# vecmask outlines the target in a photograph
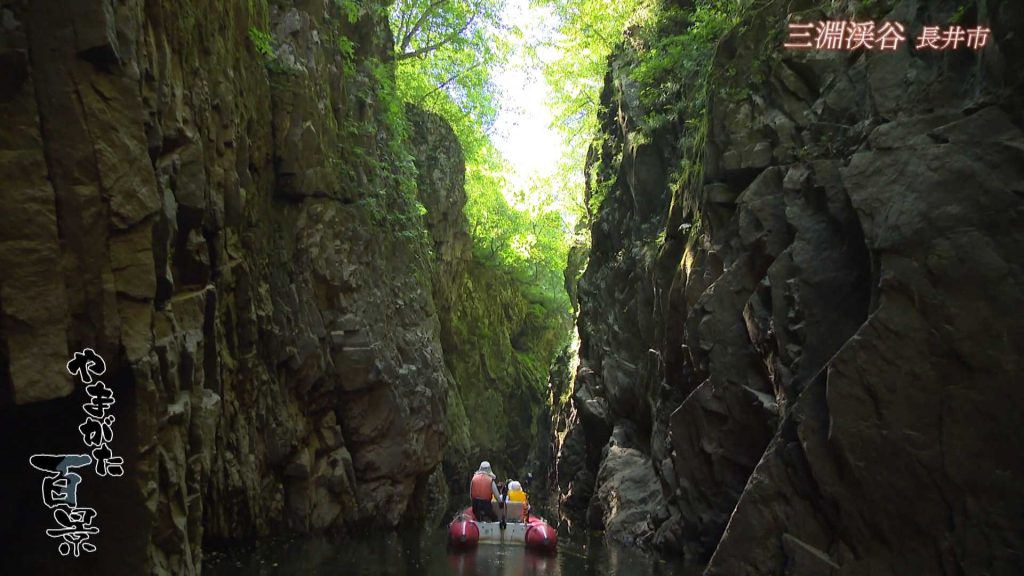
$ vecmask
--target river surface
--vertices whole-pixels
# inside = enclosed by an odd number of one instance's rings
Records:
[[[418,534],[383,534],[372,538],[360,537],[323,536],[254,543],[204,553],[203,576],[303,575],[362,576],[378,575],[399,576],[475,576],[655,576],[666,575],[695,576],[701,574],[699,569],[683,566],[681,562],[643,553],[635,549],[604,542],[600,534],[560,539],[558,552],[554,556],[531,553],[520,547],[481,544],[476,551],[450,554],[446,549],[445,531],[437,530]]]

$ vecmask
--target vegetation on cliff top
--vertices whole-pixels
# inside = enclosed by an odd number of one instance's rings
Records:
[[[685,8],[660,0],[630,0],[612,3],[594,0],[534,0],[530,6],[538,15],[525,21],[542,32],[529,34],[506,22],[505,0],[398,0],[391,9],[399,97],[440,115],[454,127],[466,157],[467,215],[477,258],[511,272],[537,301],[558,312],[569,310],[562,274],[571,244],[581,241],[572,234],[576,219],[588,211],[582,204],[582,169],[587,148],[598,133],[597,119],[601,91],[612,53],[621,58],[644,111],[638,137],[646,137],[669,124],[688,124],[696,130],[681,130],[687,139],[677,143],[695,152],[702,146],[703,86],[713,51],[719,39],[730,29],[749,0],[700,0]],[[494,78],[503,67],[525,63],[542,71],[552,96],[549,104],[567,151],[555,176],[528,182],[509,181],[514,172],[495,147],[492,130],[501,100]],[[676,182],[695,177],[686,166],[678,167]],[[592,205],[600,202],[602,186],[591,183]],[[681,97],[685,83],[687,98]]]
[[[738,21],[752,0],[698,0],[681,4],[659,0],[629,0],[619,3],[609,3],[593,0],[538,0],[555,8],[560,17],[559,35],[552,40],[560,57],[544,64],[545,75],[553,89],[553,106],[578,170],[592,141],[599,133],[600,94],[611,66],[625,71],[620,77],[627,80],[632,86],[616,86],[616,89],[635,93],[633,117],[641,119],[633,138],[646,139],[665,128],[676,135],[674,146],[683,154],[667,151],[669,156],[686,158],[671,179],[682,187],[700,177],[692,167],[700,164],[696,158],[703,146],[705,100],[711,59],[719,41]],[[588,213],[593,215],[599,207],[607,182],[591,182]]]
[[[465,152],[467,169],[468,216],[478,259],[507,269],[535,292],[534,296],[553,309],[568,309],[561,276],[570,246],[586,241],[573,233],[576,221],[596,208],[602,198],[600,183],[591,183],[591,206],[584,206],[582,171],[587,149],[598,134],[597,122],[600,96],[611,58],[615,54],[637,93],[643,123],[635,136],[646,139],[667,126],[678,137],[676,144],[691,161],[678,166],[672,180],[682,186],[700,176],[692,169],[703,143],[704,94],[711,57],[720,38],[734,25],[751,0],[698,0],[681,4],[659,0],[628,0],[612,3],[594,0],[532,0],[529,9],[537,14],[524,22],[541,30],[532,34],[507,23],[506,0],[400,0],[393,5],[391,15],[397,64],[397,88],[402,98],[441,115],[452,124]],[[528,182],[509,181],[513,171],[494,145],[492,128],[502,100],[493,78],[504,66],[525,65],[542,71],[550,93],[549,105],[565,151],[556,174]]]
[[[393,5],[391,17],[397,65],[396,75],[399,94],[403,99],[440,115],[451,124],[462,146],[466,164],[467,215],[475,256],[479,261],[503,270],[518,282],[525,295],[557,315],[567,315],[570,307],[562,282],[562,271],[568,252],[568,229],[557,206],[541,195],[520,194],[517,198],[510,198],[512,189],[524,190],[506,176],[512,171],[493,143],[491,132],[497,110],[497,93],[493,78],[494,71],[508,62],[518,30],[501,22],[502,0],[400,0]]]

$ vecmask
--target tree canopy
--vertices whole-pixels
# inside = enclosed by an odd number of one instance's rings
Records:
[[[505,270],[522,285],[530,297],[554,310],[564,312],[570,309],[563,285],[562,274],[568,251],[567,229],[561,214],[549,197],[530,188],[544,183],[519,183],[510,181],[511,168],[494,145],[492,131],[497,111],[499,93],[492,76],[515,55],[519,30],[502,22],[503,0],[400,0],[393,5],[391,17],[394,36],[397,86],[400,96],[407,101],[439,114],[451,124],[462,146],[466,163],[467,217],[474,244],[475,257]]]
[[[466,162],[467,215],[477,257],[507,270],[547,304],[568,310],[562,275],[571,243],[585,241],[574,234],[574,222],[584,216],[582,175],[586,152],[595,134],[600,95],[614,50],[628,59],[629,77],[638,87],[643,131],[656,130],[671,119],[694,112],[703,105],[681,97],[680,86],[706,67],[717,39],[734,23],[738,8],[748,0],[696,0],[685,10],[659,0],[530,0],[530,5],[513,4],[518,12],[525,7],[534,12],[529,35],[504,21],[508,14],[505,3],[519,0],[397,0],[391,9],[398,95],[404,100],[440,114],[451,124],[463,148]],[[493,130],[501,99],[516,96],[500,94],[494,77],[512,64],[541,70],[549,90],[554,123],[562,135],[564,154],[555,173],[528,178],[516,173],[496,148]]]

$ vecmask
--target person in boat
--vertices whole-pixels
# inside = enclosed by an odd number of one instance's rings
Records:
[[[499,502],[503,501],[494,476],[489,461],[483,461],[471,479],[470,492],[473,514],[478,521],[498,521],[491,504],[492,495]]]
[[[528,494],[524,491],[520,482],[513,480],[508,483],[508,489],[507,498],[509,502],[520,502],[523,504],[522,509],[522,521],[525,522],[528,517],[529,504],[528,503]]]
[[[515,502],[528,502],[528,494],[524,491],[520,482],[513,480],[508,483],[508,501]]]

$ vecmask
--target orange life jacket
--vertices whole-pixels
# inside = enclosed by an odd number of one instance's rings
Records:
[[[492,484],[493,480],[489,475],[481,473],[475,473],[472,479],[470,495],[472,499],[491,500],[492,494]]]

